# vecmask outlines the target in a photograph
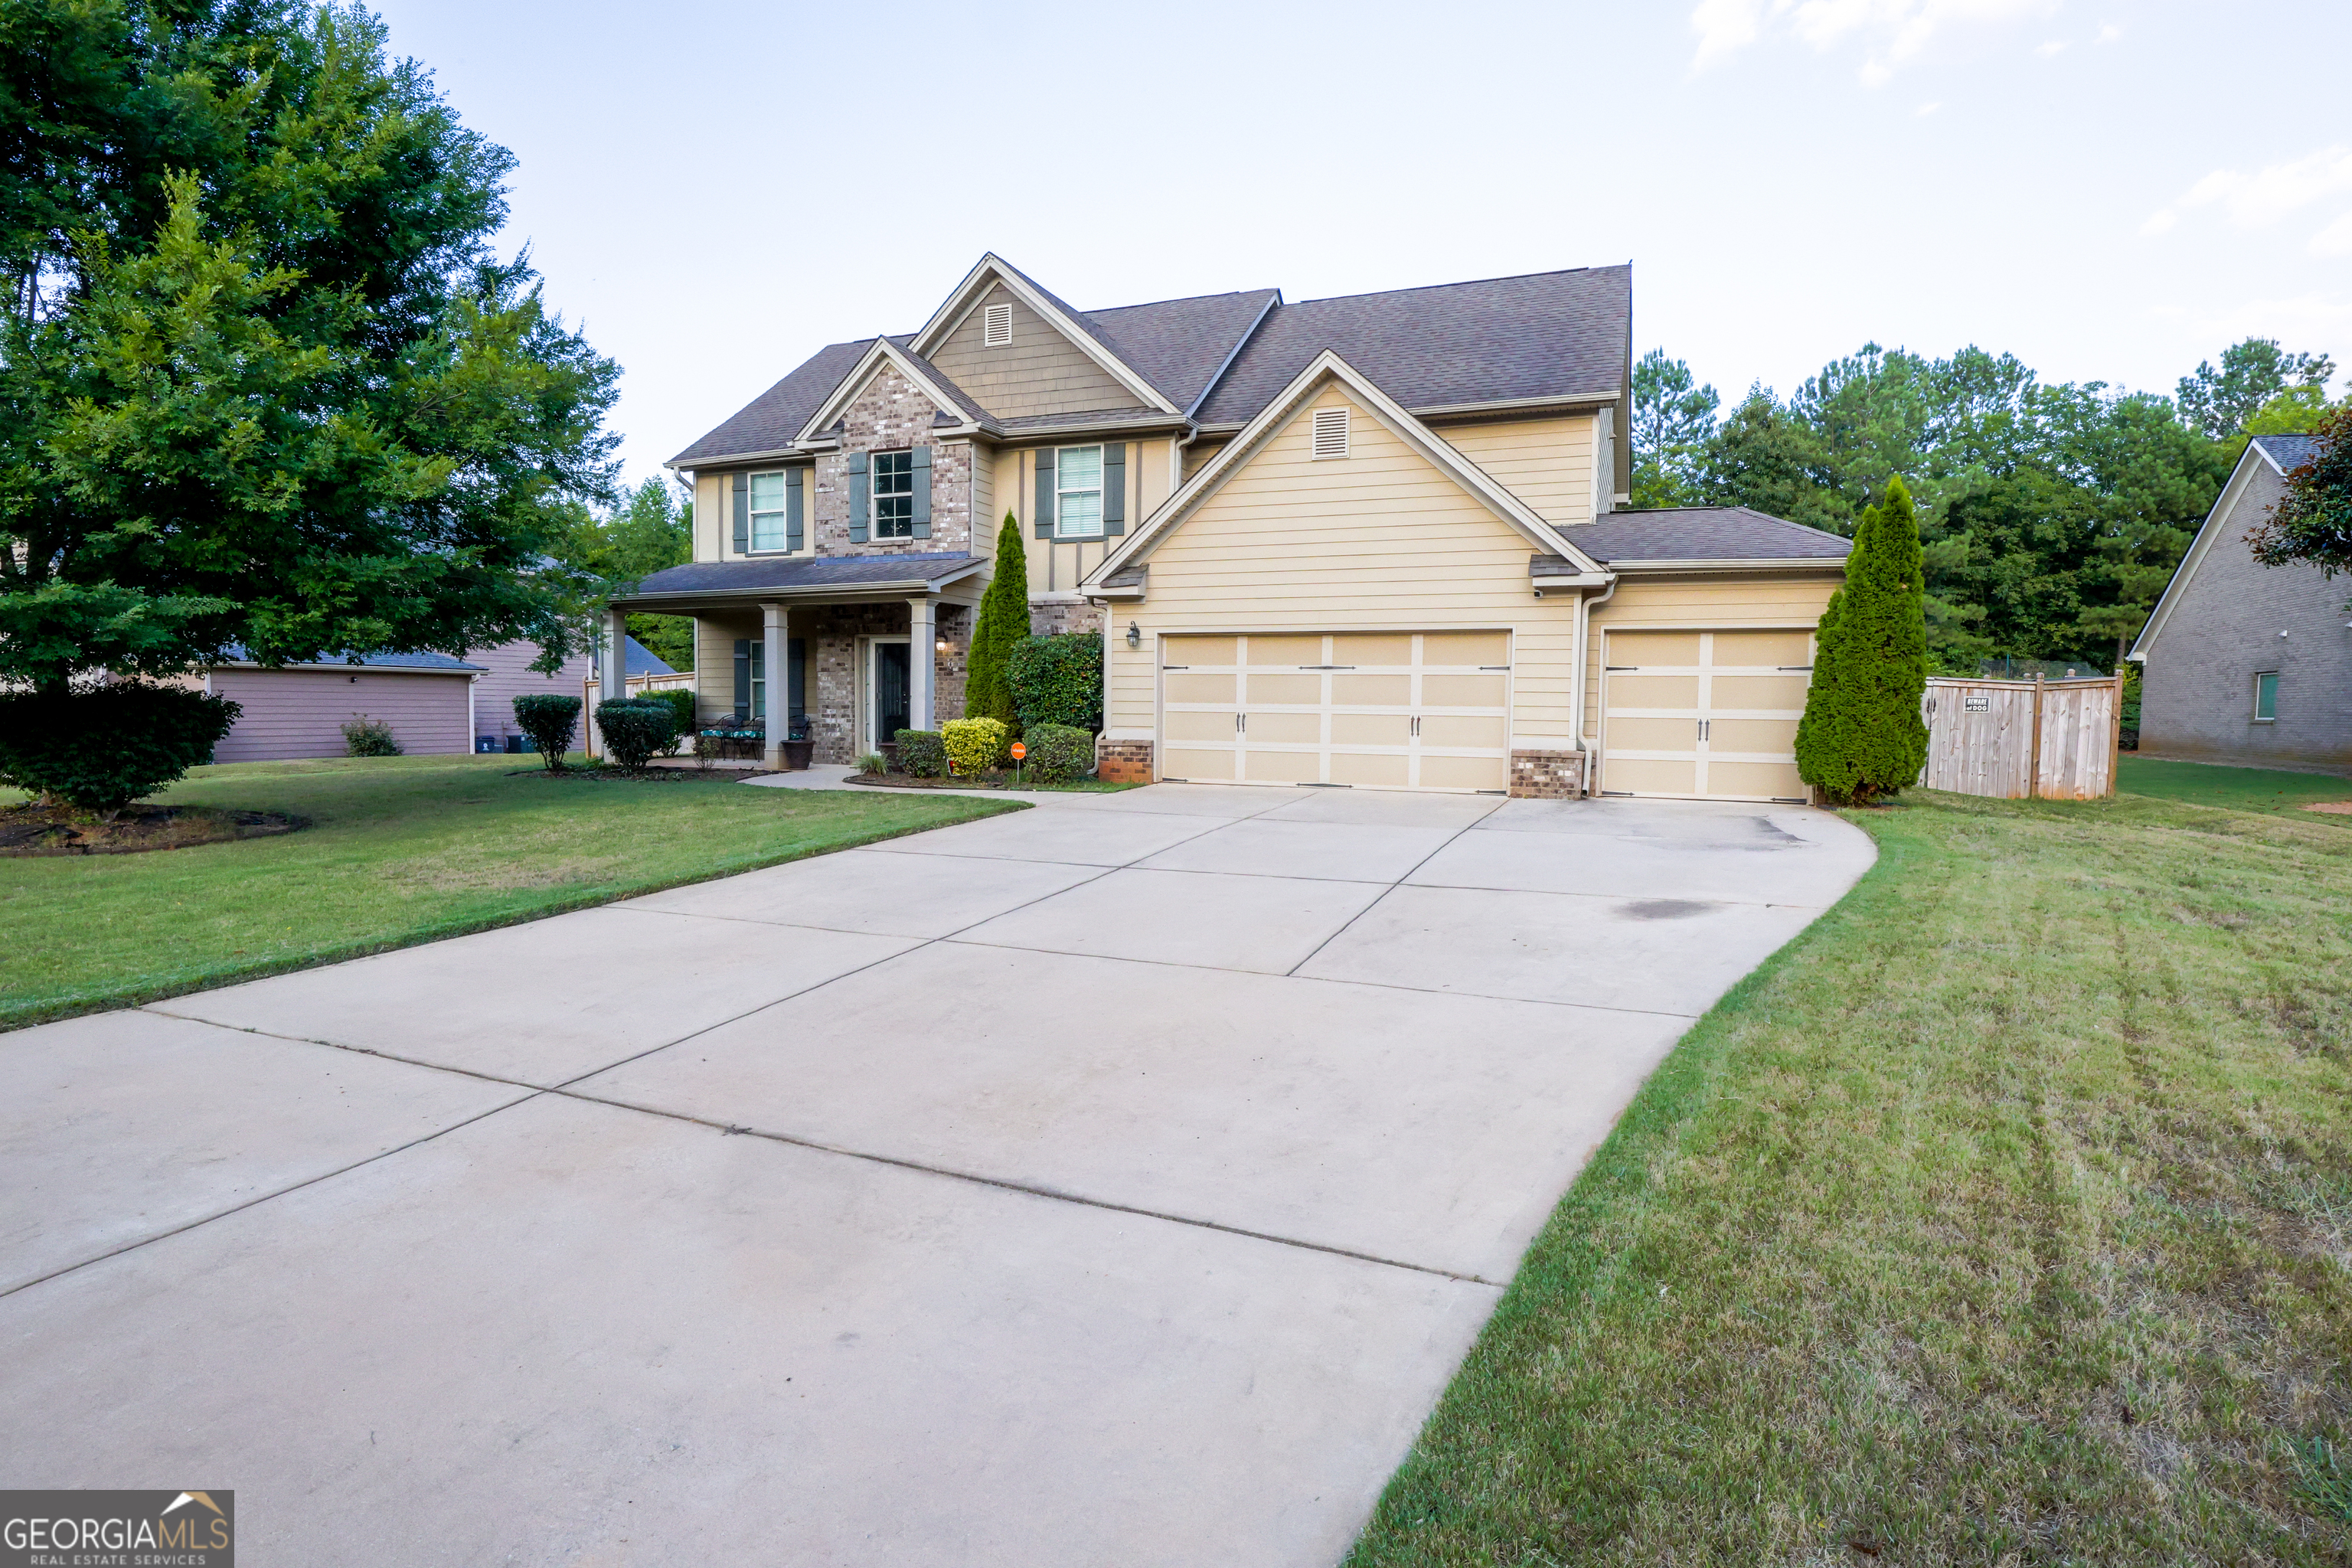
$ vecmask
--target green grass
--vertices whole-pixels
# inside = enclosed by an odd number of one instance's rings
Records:
[[[2306,803],[2352,801],[2352,780],[2341,776],[2253,768],[2230,767],[2126,755],[2120,761],[2117,788],[2126,793],[2245,811],[2284,813],[2302,820],[2336,823],[2352,827],[2352,817],[2301,810]]]
[[[1551,1217],[1349,1559],[1370,1565],[2342,1563],[2352,1558],[2352,837],[2320,816],[2247,813],[2141,797],[2073,805],[1915,794],[1893,808],[1849,815],[1879,842],[1880,861],[1843,902],[1730,993],[1672,1052]]]
[[[160,799],[177,804],[292,812],[313,825],[292,835],[131,856],[0,859],[0,1028],[165,996],[226,982],[509,922],[1024,807],[974,796],[757,789],[729,782],[551,781],[536,775],[537,760],[497,755],[235,764],[200,769]]]

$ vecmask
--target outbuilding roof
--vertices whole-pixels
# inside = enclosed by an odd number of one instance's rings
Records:
[[[2315,456],[2322,444],[2317,437],[2307,435],[2267,435],[2252,437],[2253,443],[2284,471],[2290,471],[2308,461]]]
[[[296,661],[273,668],[293,669],[361,668],[443,673],[477,673],[485,668],[445,654],[434,652],[394,652],[355,655],[347,654],[310,660]],[[224,647],[216,663],[226,665],[257,665],[248,651],[240,645],[232,644]]]

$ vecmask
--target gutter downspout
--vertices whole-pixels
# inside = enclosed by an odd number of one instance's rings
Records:
[[[1573,640],[1575,673],[1572,707],[1575,750],[1583,757],[1583,791],[1589,797],[1593,782],[1593,755],[1586,745],[1584,733],[1587,683],[1590,611],[1609,600],[1617,590],[1622,578],[1612,575],[1606,589],[1597,595],[1580,594]]]

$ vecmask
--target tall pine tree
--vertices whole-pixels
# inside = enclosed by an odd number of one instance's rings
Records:
[[[1891,477],[1881,502],[1864,508],[1847,564],[1846,582],[1832,596],[1819,623],[1815,668],[1795,742],[1801,776],[1837,805],[1864,804],[1915,783],[1926,761],[1928,736],[1920,710],[1927,672],[1922,549],[1911,498],[1902,479]]]
[[[968,718],[993,718],[1018,726],[1006,671],[1010,655],[1030,630],[1025,550],[1017,519],[1008,511],[999,530],[992,576],[982,599],[970,650],[964,715]]]

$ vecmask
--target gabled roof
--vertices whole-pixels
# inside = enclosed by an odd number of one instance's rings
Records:
[[[1614,568],[1655,563],[1843,562],[1852,552],[1851,540],[1743,507],[1657,509],[1611,513],[1590,524],[1576,525],[1562,531],[1588,555]],[[1556,570],[1538,560],[1534,573],[1540,577],[1570,569],[1565,562]]]
[[[873,339],[826,345],[750,404],[670,460],[676,466],[686,467],[723,458],[777,456],[788,449],[797,433],[870,349]]]
[[[1631,267],[1615,266],[1302,301],[1276,306],[1195,415],[1203,426],[1238,426],[1252,418],[1320,352],[1336,352],[1408,408],[1425,414],[1438,409],[1493,404],[1615,400],[1627,387],[1631,340]]]
[[[816,439],[840,416],[849,403],[863,390],[879,367],[887,363],[918,386],[940,410],[959,412],[967,425],[985,417],[979,405],[922,356],[890,337],[870,340],[866,351],[804,421],[793,438],[795,443]]]
[[[2161,632],[2172,609],[2185,593],[2217,539],[2231,531],[2230,520],[2255,475],[2265,468],[2282,476],[2308,460],[2319,443],[2310,436],[2259,436],[2251,439],[2148,616],[2126,659],[2143,660]]]
[[[1139,403],[1164,406],[1166,413],[1180,413],[1182,409],[1121,357],[1084,316],[992,252],[984,256],[909,342],[909,348],[921,354],[931,353],[991,289],[1001,283],[1092,360],[1108,375],[1133,393]]]
[[[1097,336],[1156,385],[1180,408],[1191,413],[1266,313],[1280,304],[1280,290],[1266,289],[1160,301],[1088,312],[1085,319]]]
[[[1336,383],[1403,441],[1539,550],[1572,563],[1579,573],[1597,584],[1606,577],[1600,565],[1569,541],[1578,530],[1554,527],[1432,431],[1336,352],[1326,351],[1315,356],[1276,397],[1269,400],[1252,421],[1132,532],[1122,545],[1109,552],[1079,586],[1089,592],[1121,577],[1263,448],[1265,442],[1299,412],[1308,398],[1324,385]]]

